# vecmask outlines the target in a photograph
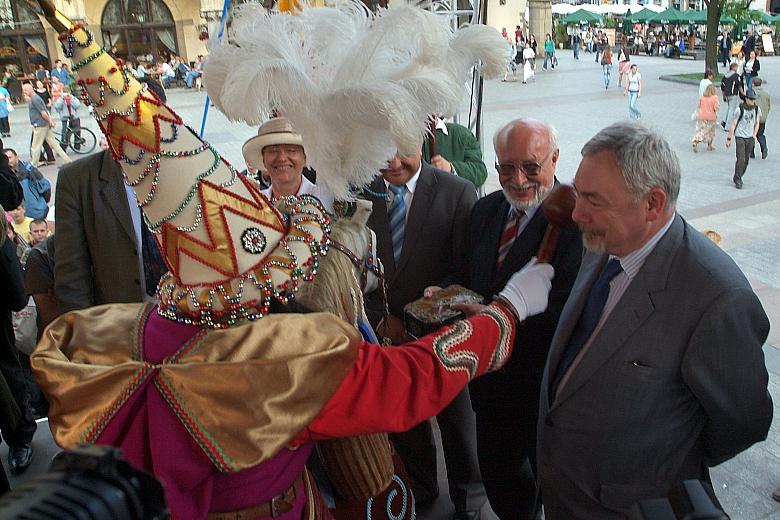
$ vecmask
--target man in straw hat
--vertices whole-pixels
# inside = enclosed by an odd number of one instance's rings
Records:
[[[319,258],[329,250],[329,220],[321,204],[312,196],[280,197],[275,205],[184,125],[180,117],[123,70],[81,25],[63,25],[64,16],[45,3],[46,18],[60,30],[63,50],[74,62],[83,96],[88,99],[105,134],[170,269],[158,286],[159,303],[108,305],[65,314],[50,325],[32,359],[34,370],[51,403],[50,424],[55,442],[67,449],[86,442],[121,446],[125,459],[156,474],[166,485],[166,495],[174,518],[294,518],[313,517],[317,494],[303,468],[315,440],[375,432],[405,430],[440,411],[473,377],[502,366],[510,354],[517,322],[544,310],[554,271],[548,264],[531,264],[515,275],[494,301],[469,319],[402,347],[385,350],[362,340],[354,326],[326,313],[293,314],[296,288],[317,276]],[[355,7],[342,11],[326,8],[329,15],[350,17],[372,37],[380,24],[365,24],[366,12]],[[417,20],[412,26],[437,23],[435,15],[406,6],[388,9]],[[288,15],[270,15],[260,20],[289,31]],[[231,30],[241,33],[243,23],[256,28],[257,18],[237,17]],[[419,112],[413,106],[406,109],[422,130],[426,112]],[[312,50],[293,41],[290,51],[307,53]],[[503,50],[498,49],[498,72],[502,67]],[[300,18],[310,24],[323,17]],[[418,371],[427,374],[422,378],[409,377]],[[255,52],[248,44],[240,52]]]

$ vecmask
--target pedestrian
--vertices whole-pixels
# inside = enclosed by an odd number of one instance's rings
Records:
[[[739,103],[740,98],[740,94],[743,94],[743,90],[741,78],[737,72],[737,63],[731,63],[728,71],[721,81],[721,89],[724,102],[727,103],[727,111],[724,118],[721,122],[722,128],[727,131]]]
[[[602,32],[600,29],[594,37],[593,45],[595,50],[595,62],[598,63],[600,62],[600,56],[603,51],[602,40]]]
[[[61,145],[65,150],[71,141],[71,133],[74,134],[73,145],[74,150],[79,151],[84,141],[81,136],[81,124],[78,110],[82,105],[78,98],[71,95],[70,87],[64,87],[62,91],[62,95],[58,100],[53,103],[53,107],[60,117],[62,125],[61,140]]]
[[[719,106],[719,100],[717,95],[715,86],[711,84],[705,88],[703,95],[700,98],[697,112],[696,129],[692,141],[692,147],[694,152],[698,152],[697,147],[699,143],[706,142],[708,151],[713,151],[713,143],[716,124],[717,113]]]
[[[766,159],[768,152],[765,134],[764,136],[765,127],[771,107],[771,100],[769,94],[761,86],[763,82],[760,77],[753,80],[753,91],[756,96],[756,101],[761,113],[759,126],[756,138],[761,150],[761,158]]]
[[[579,55],[581,39],[579,31],[576,27],[572,33],[571,38],[571,43],[573,52],[573,56],[575,60],[579,60]]]
[[[0,137],[11,137],[10,128],[9,116],[13,108],[9,91],[4,87],[0,86]]]
[[[71,81],[70,73],[67,69],[63,67],[63,62],[59,58],[55,62],[55,68],[51,70],[50,77],[52,78],[56,77],[64,86],[69,86]]]
[[[720,59],[724,67],[728,66],[731,53],[732,41],[725,30],[719,38]]]
[[[627,78],[631,65],[630,58],[629,54],[624,46],[621,46],[618,56],[618,71],[619,75],[618,80],[618,86],[621,87],[622,85],[623,77],[626,76]]]
[[[604,84],[605,86],[605,91],[609,87],[611,71],[612,67],[612,52],[611,47],[607,45],[603,48],[601,60],[600,62],[602,66]]]
[[[51,94],[48,89],[49,82],[45,83],[42,81],[36,81],[34,91],[43,101],[47,107],[51,108]],[[53,151],[48,143],[44,142],[43,147],[40,154],[39,161],[48,164],[55,164],[55,159]],[[32,135],[30,146],[32,147]]]
[[[506,82],[510,71],[512,75],[512,81],[516,81],[517,77],[517,64],[518,56],[521,56],[522,51],[519,50],[516,44],[511,44],[504,76],[502,80],[504,82]]]
[[[710,69],[706,69],[704,75],[703,79],[699,82],[698,98],[701,98],[704,94],[706,88],[710,85],[712,85],[713,71]]]
[[[588,27],[588,29],[584,36],[585,49],[587,53],[592,53],[593,51],[593,32],[591,27]]]
[[[544,54],[543,70],[547,70],[548,66],[548,59],[550,64],[550,68],[553,69],[555,68],[554,58],[555,46],[554,42],[550,33],[547,33],[545,37],[544,48],[545,56]]]
[[[756,54],[756,50],[751,50],[749,56],[743,67],[743,76],[745,83],[745,89],[750,92],[753,88],[753,84],[754,80],[758,75],[760,68],[760,62]]]
[[[637,107],[638,98],[641,97],[642,85],[642,80],[641,75],[638,71],[638,67],[636,64],[632,64],[627,75],[626,82],[626,86],[624,92],[624,96],[628,95],[629,107],[629,117],[632,119],[641,119],[641,113]]]
[[[48,143],[54,152],[63,162],[68,163],[72,161],[70,159],[60,146],[54,134],[53,130],[55,123],[43,99],[37,94],[29,83],[23,85],[24,95],[30,99],[29,106],[29,114],[30,122],[33,127],[31,151],[31,159],[32,165],[37,167],[40,163],[40,153],[42,145],[44,141]]]
[[[526,47],[523,51],[522,55],[524,64],[523,67],[523,79],[522,83],[526,84],[530,78],[535,81],[535,73],[534,69],[535,53],[530,43],[526,43]]]
[[[729,147],[732,141],[736,142],[735,146],[736,150],[736,160],[733,181],[737,189],[742,189],[743,185],[742,179],[744,175],[755,144],[755,138],[759,127],[761,116],[760,108],[756,104],[756,96],[755,92],[751,91],[745,94],[745,100],[738,108],[733,119],[726,142],[726,146]]]

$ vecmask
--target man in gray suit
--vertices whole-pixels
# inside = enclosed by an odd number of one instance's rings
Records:
[[[622,519],[633,504],[644,499],[666,496],[671,488],[686,479],[709,480],[708,467],[721,463],[766,437],[773,413],[767,387],[768,378],[761,349],[770,328],[766,314],[744,276],[729,256],[687,223],[675,210],[680,181],[680,166],[668,143],[659,135],[637,123],[621,122],[602,130],[585,145],[575,181],[578,196],[573,216],[588,250],[554,336],[542,385],[538,431],[538,465],[547,520]]]
[[[56,188],[56,211],[55,292],[60,313],[108,303],[140,302],[149,297],[146,288],[156,286],[159,269],[148,270],[148,258],[153,254],[145,254],[149,249],[144,247],[144,233],[142,219],[132,190],[126,190],[120,167],[107,149],[102,152],[93,154],[61,168]],[[154,249],[155,262],[160,262],[159,253]]]

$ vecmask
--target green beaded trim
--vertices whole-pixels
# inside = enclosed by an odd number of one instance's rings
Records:
[[[93,61],[106,52],[105,48],[101,47],[98,51],[82,60],[82,61],[76,63],[72,65],[72,70],[75,72],[84,66]]]
[[[209,145],[209,149],[214,156],[214,162],[210,168],[197,176],[193,185],[183,201],[180,205],[167,215],[156,222],[151,222],[147,220],[147,224],[150,230],[155,233],[159,233],[163,224],[164,223],[175,218],[182,213],[192,200],[198,190],[198,182],[208,177],[214,173],[218,167],[221,159],[218,153]],[[235,171],[231,170],[234,178],[235,176]],[[234,181],[233,177],[230,182]]]
[[[486,371],[489,372],[499,369],[505,364],[509,357],[510,351],[510,344],[513,319],[502,309],[498,306],[494,305],[489,305],[479,314],[488,316],[495,321],[499,329],[499,336],[495,350]]]
[[[432,344],[435,355],[447,371],[465,371],[468,375],[468,379],[471,380],[477,375],[479,364],[479,357],[475,352],[468,350],[453,350],[457,347],[468,341],[471,337],[473,333],[473,327],[470,322],[465,320],[456,322],[451,326],[446,328],[434,338]]]

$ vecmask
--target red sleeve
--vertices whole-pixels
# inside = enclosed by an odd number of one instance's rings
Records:
[[[418,340],[401,346],[382,347],[365,342],[361,344],[356,362],[338,389],[307,429],[297,436],[293,444],[305,441],[357,435],[367,433],[405,431],[426,419],[436,415],[449,404],[470,380],[477,376],[501,367],[510,356],[515,332],[515,321],[509,312],[497,305],[491,305],[485,312],[450,326]]]

